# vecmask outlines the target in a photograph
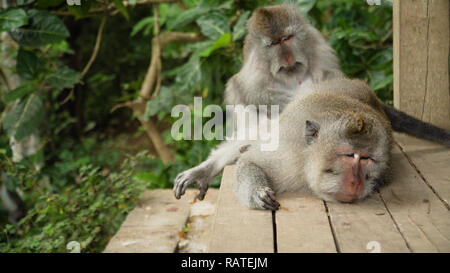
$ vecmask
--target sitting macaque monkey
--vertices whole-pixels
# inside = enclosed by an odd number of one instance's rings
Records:
[[[245,39],[243,53],[243,64],[241,70],[229,80],[226,86],[224,104],[229,105],[279,105],[280,112],[286,104],[292,100],[292,95],[298,91],[300,86],[313,82],[319,82],[323,80],[342,76],[334,50],[329,46],[319,31],[309,24],[307,20],[302,17],[295,6],[286,4],[260,8],[256,10],[247,23],[248,33]],[[211,182],[223,169],[226,165],[234,163],[239,156],[241,148],[246,146],[249,142],[233,140],[224,142],[211,152],[207,160],[196,166],[179,174],[175,179],[173,188],[175,197],[179,199],[189,185],[196,184],[200,191],[198,199],[203,199]],[[247,128],[235,128],[236,132]]]
[[[279,147],[271,152],[260,151],[259,145],[253,144],[239,158],[236,168],[237,181],[233,189],[241,203],[250,208],[276,210],[280,206],[274,195],[283,192],[308,191],[327,201],[353,202],[364,199],[380,186],[387,182],[390,175],[392,136],[391,124],[384,111],[384,106],[377,98],[374,92],[363,81],[341,78],[310,85],[307,94],[299,96],[286,106],[279,119]]]

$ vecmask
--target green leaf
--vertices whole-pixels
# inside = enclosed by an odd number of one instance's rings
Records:
[[[217,39],[209,48],[203,51],[199,54],[199,56],[204,57],[209,57],[212,53],[218,49],[228,46],[231,42],[231,37],[232,37],[230,33],[225,33]]]
[[[199,56],[192,56],[190,60],[185,64],[172,70],[167,73],[169,75],[176,75],[174,91],[178,94],[189,94],[193,92],[193,88],[198,85],[202,78],[201,67],[201,62]]]
[[[393,74],[389,75],[380,79],[372,81],[370,84],[371,88],[375,91],[385,88],[393,84]]]
[[[23,46],[34,47],[39,47],[47,44],[51,44],[59,42],[70,36],[69,32],[61,20],[47,11],[39,10],[29,10],[28,13],[30,21],[30,24],[25,27],[11,30],[11,35],[13,39]]]
[[[182,13],[167,22],[167,27],[170,31],[171,30],[175,28],[179,28],[188,24],[194,21],[200,16],[204,14],[209,12],[211,9],[210,7],[195,7],[197,8],[187,10],[182,12]]]
[[[9,31],[15,28],[17,28],[27,24],[28,22],[28,18],[26,13],[25,10],[16,8],[10,8],[0,12],[0,32],[5,31]]]
[[[36,78],[36,74],[37,70],[40,66],[40,64],[39,60],[34,52],[32,51],[25,50],[21,48],[18,53],[17,60],[16,68],[17,72],[22,80],[32,80]]]
[[[154,22],[154,17],[152,16],[148,17],[146,17],[142,19],[137,23],[134,25],[132,31],[130,35],[132,37],[136,35],[139,32],[146,26],[148,27],[152,27]]]
[[[120,13],[122,13],[123,16],[128,20],[129,20],[129,16],[128,12],[126,8],[123,4],[122,0],[113,0],[113,1]]]
[[[63,67],[63,68],[56,71],[52,73],[47,77],[46,82],[52,86],[53,87],[60,89],[67,88],[71,88],[77,83],[78,83],[81,77],[81,73],[79,73],[79,72],[66,67]]]
[[[202,16],[196,20],[197,23],[200,27],[203,34],[208,37],[214,40],[218,39],[221,36],[225,33],[231,33],[226,16],[219,12],[214,12]]]
[[[306,15],[314,6],[316,2],[316,0],[297,0],[297,2],[296,4],[300,12]]]
[[[40,127],[45,115],[44,110],[43,103],[39,96],[35,94],[31,94],[28,98],[20,102],[17,106],[7,113],[3,122],[3,126],[9,136],[13,136],[18,142],[33,133],[36,129]]]
[[[250,11],[246,11],[240,16],[233,29],[233,41],[236,41],[242,38],[246,35],[247,32],[246,23],[251,13]]]
[[[147,117],[152,116],[156,114],[160,111],[160,106],[161,106],[158,101],[159,100],[154,99],[152,100],[151,100],[147,103],[145,115]]]
[[[13,90],[5,94],[3,98],[3,102],[6,104],[7,104],[23,97],[31,92],[36,89],[35,85],[34,84],[24,83],[26,84],[21,84],[20,86]]]
[[[173,91],[170,89],[162,85],[159,95],[155,98],[151,100],[147,103],[145,115],[146,118],[161,113],[165,115],[165,114],[170,113],[171,109],[173,105],[174,98],[173,97]]]

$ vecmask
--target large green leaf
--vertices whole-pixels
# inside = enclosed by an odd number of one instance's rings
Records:
[[[77,83],[78,83],[81,77],[81,73],[78,72],[67,67],[63,67],[63,68],[56,71],[52,73],[47,77],[46,82],[52,86],[53,87],[60,89],[67,88],[71,88]]]
[[[161,112],[161,111],[165,113],[170,113],[173,105],[174,98],[172,90],[167,87],[163,86],[162,85],[159,95],[155,98],[151,100],[147,103],[145,116],[146,118],[152,116],[153,116]]]
[[[11,31],[11,35],[19,44],[23,46],[34,47],[39,47],[48,44],[56,43],[61,41],[70,36],[68,31],[62,21],[57,17],[51,14],[50,12],[41,10],[29,10],[28,13],[30,21],[30,24],[25,27],[18,28]]]
[[[172,19],[172,18],[167,21],[167,28],[170,30],[184,26],[194,21],[200,16],[204,14],[209,12],[211,9],[210,7],[206,7],[200,6],[195,8],[184,11],[180,14]]]
[[[5,31],[9,31],[15,28],[17,28],[27,24],[28,22],[28,18],[26,12],[22,9],[15,8],[11,8],[0,12],[0,32]]]
[[[7,104],[23,97],[31,92],[36,88],[34,84],[30,83],[24,83],[17,87],[17,88],[6,93],[3,98],[3,102],[6,104]]]
[[[209,48],[203,51],[198,55],[204,57],[209,57],[212,53],[218,49],[225,47],[229,45],[231,41],[231,34],[229,33],[225,33],[217,39]]]
[[[39,60],[34,52],[22,49],[20,49],[18,53],[16,68],[17,72],[22,80],[31,80],[35,79],[37,70],[39,68],[40,64]]]
[[[297,0],[296,4],[300,12],[304,14],[308,14],[308,13],[314,6],[316,2],[316,0]]]
[[[201,59],[197,56],[192,56],[190,60],[185,64],[172,70],[167,73],[169,75],[176,75],[175,84],[173,88],[174,92],[180,94],[192,94],[194,90],[194,87],[198,85],[202,78],[201,67]]]
[[[39,128],[45,116],[43,102],[37,94],[31,94],[28,98],[22,101],[15,107],[10,111],[6,114],[3,124],[4,128],[9,136],[13,136],[18,142],[33,133],[37,128]]]
[[[139,32],[145,27],[146,27],[146,29],[152,28],[154,24],[154,16],[150,16],[142,19],[140,21],[134,25],[132,31],[130,35],[132,37],[136,35]]]
[[[219,12],[213,12],[202,16],[196,20],[197,23],[200,27],[203,34],[208,37],[214,40],[218,39],[220,37],[227,32],[231,33],[230,27],[229,27],[227,19],[225,15]]]
[[[128,20],[129,20],[129,15],[127,10],[122,1],[123,0],[113,0],[114,3],[121,14]]]
[[[246,11],[241,15],[233,28],[233,41],[236,41],[244,37],[245,36],[247,32],[246,23],[251,13],[250,11]]]

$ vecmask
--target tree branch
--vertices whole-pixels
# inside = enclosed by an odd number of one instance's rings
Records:
[[[152,40],[152,54],[149,68],[146,75],[145,79],[140,91],[140,96],[146,100],[150,99],[152,98],[151,94],[154,86],[157,81],[159,76],[157,72],[161,70],[161,48],[172,42],[195,42],[199,41],[203,38],[195,33],[169,32],[164,32],[159,35],[155,36]]]
[[[103,16],[103,17],[98,30],[96,40],[93,51],[90,58],[88,62],[82,71],[80,80],[86,75],[96,58],[98,54],[101,43],[103,30],[106,22],[107,16]],[[74,88],[72,88],[69,94],[60,104],[62,105],[64,104],[73,96],[74,92]]]

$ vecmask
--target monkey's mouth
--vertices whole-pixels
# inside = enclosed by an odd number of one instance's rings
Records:
[[[285,67],[287,66],[281,66],[278,72],[281,73],[286,73],[290,74],[295,73],[299,71],[303,64],[300,62],[294,62],[296,63],[291,66]]]
[[[335,198],[339,201],[343,203],[352,203],[356,202],[359,198],[359,196],[355,194],[349,194],[337,193],[335,196]]]

